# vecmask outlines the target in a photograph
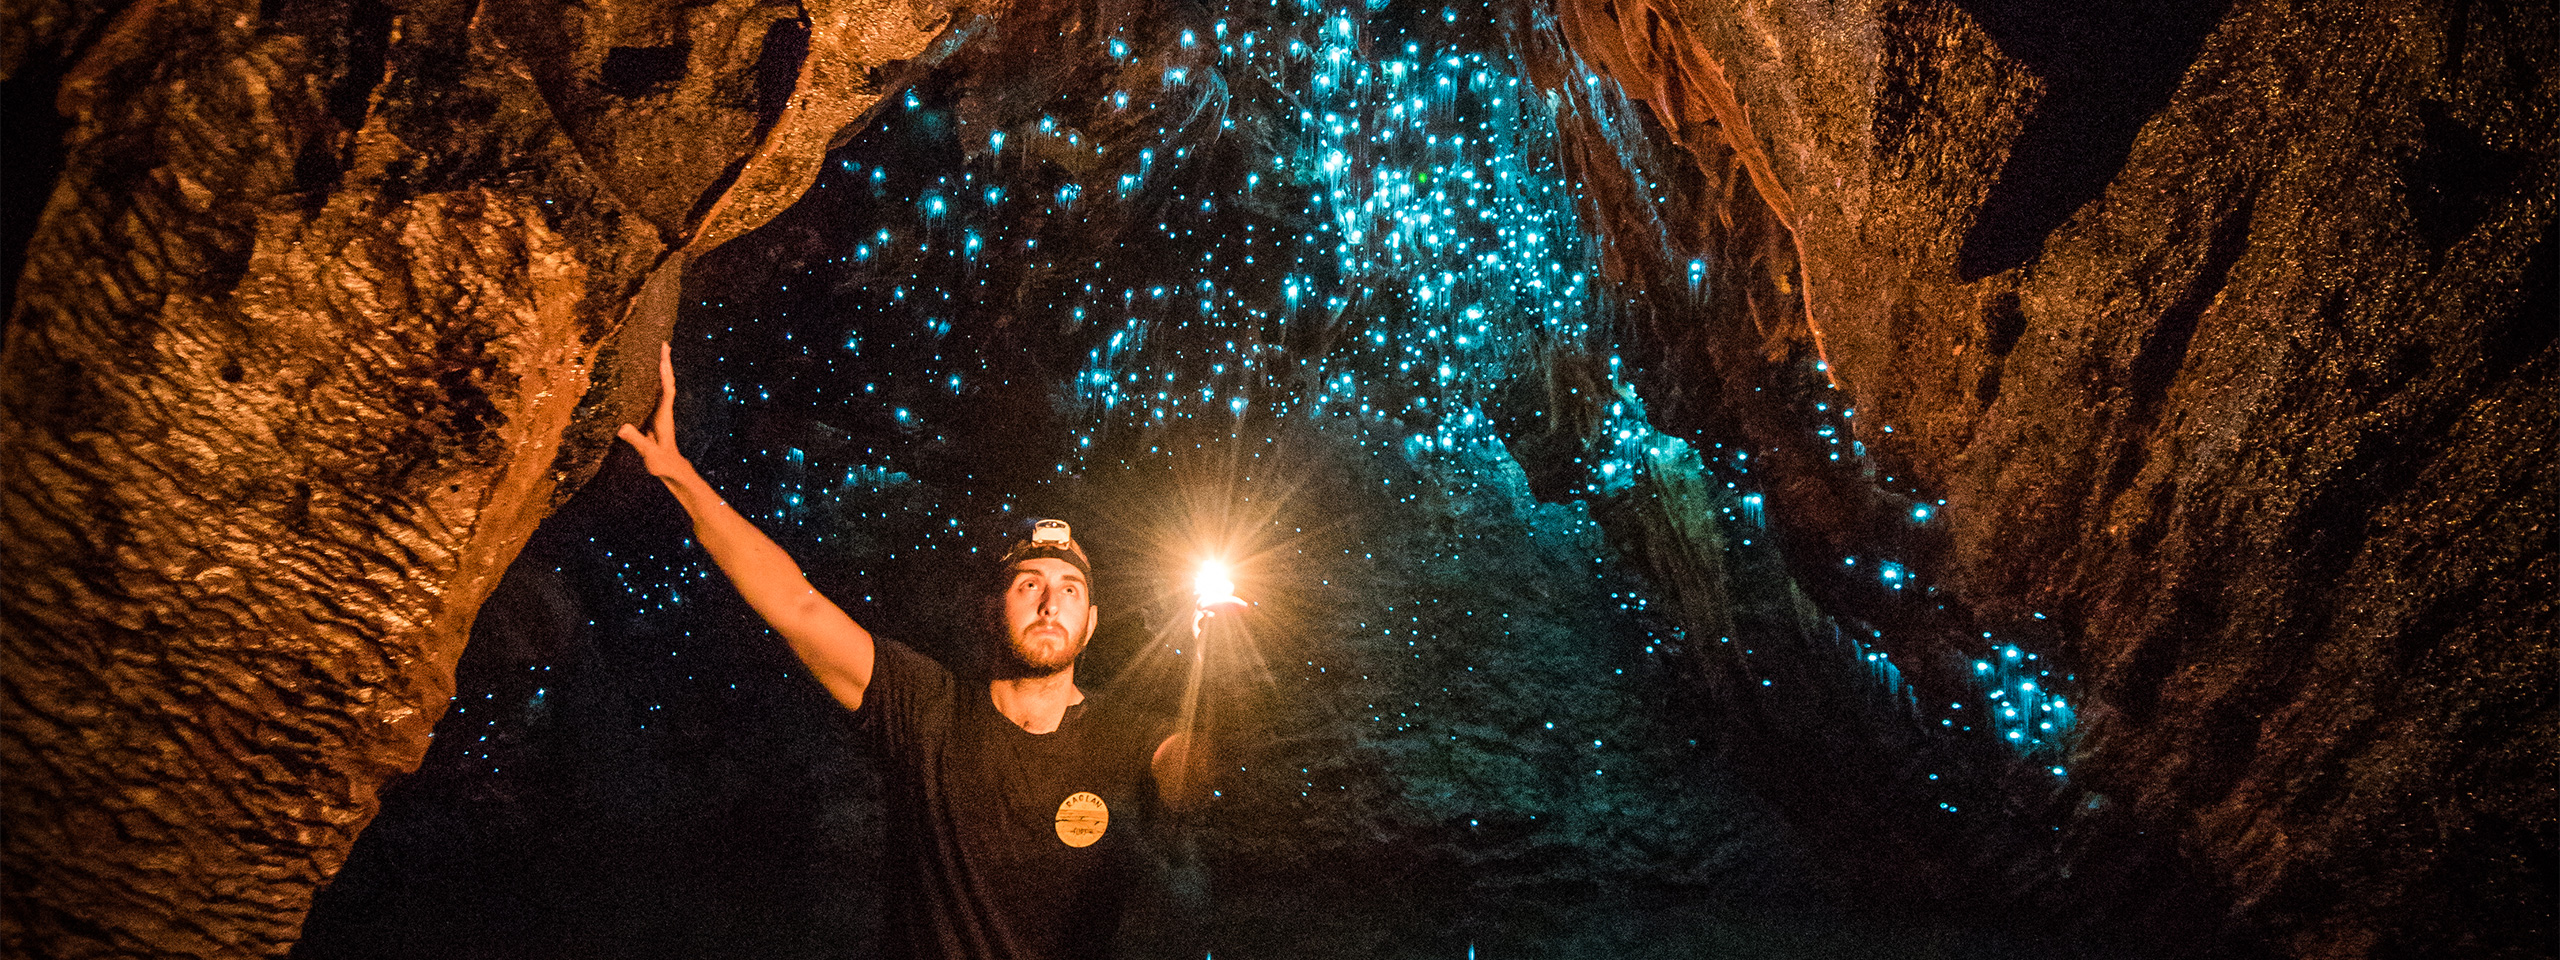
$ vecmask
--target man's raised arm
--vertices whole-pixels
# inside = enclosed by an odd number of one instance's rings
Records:
[[[625,423],[617,434],[640,454],[649,472],[664,483],[692,519],[695,536],[754,611],[784,638],[832,696],[849,709],[858,709],[873,673],[875,652],[872,636],[835,604],[814,590],[792,557],[719,496],[676,449],[674,418],[675,380],[669,346],[661,344],[661,397],[647,432]]]

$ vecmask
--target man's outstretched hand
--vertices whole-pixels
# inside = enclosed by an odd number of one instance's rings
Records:
[[[676,384],[671,355],[671,346],[662,342],[659,369],[661,390],[657,407],[645,432],[627,423],[620,426],[617,436],[628,444],[641,456],[648,471],[653,475],[670,482],[693,474],[692,465],[678,452],[674,419]]]
[[[815,591],[790,555],[725,502],[677,449],[674,418],[676,383],[670,348],[662,343],[660,355],[661,396],[647,431],[623,423],[616,434],[641,456],[648,471],[661,480],[690,517],[696,539],[756,613],[785,640],[832,696],[848,710],[859,709],[873,672],[875,649],[870,634],[834,603]]]

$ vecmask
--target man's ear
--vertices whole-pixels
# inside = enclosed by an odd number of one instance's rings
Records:
[[[1101,607],[1089,605],[1087,622],[1079,639],[1079,645],[1088,643],[1092,635],[1097,629],[1101,613]]]

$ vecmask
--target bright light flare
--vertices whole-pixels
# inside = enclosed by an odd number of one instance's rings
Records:
[[[1247,604],[1235,594],[1235,587],[1227,567],[1223,562],[1213,559],[1203,563],[1194,580],[1196,601],[1201,610],[1216,612],[1229,612],[1240,610]]]

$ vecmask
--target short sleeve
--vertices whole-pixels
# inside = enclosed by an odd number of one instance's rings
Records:
[[[955,685],[954,677],[947,668],[900,642],[876,638],[873,679],[866,689],[860,714],[867,718],[882,748],[893,758],[913,758],[929,743],[947,734],[950,727]]]

